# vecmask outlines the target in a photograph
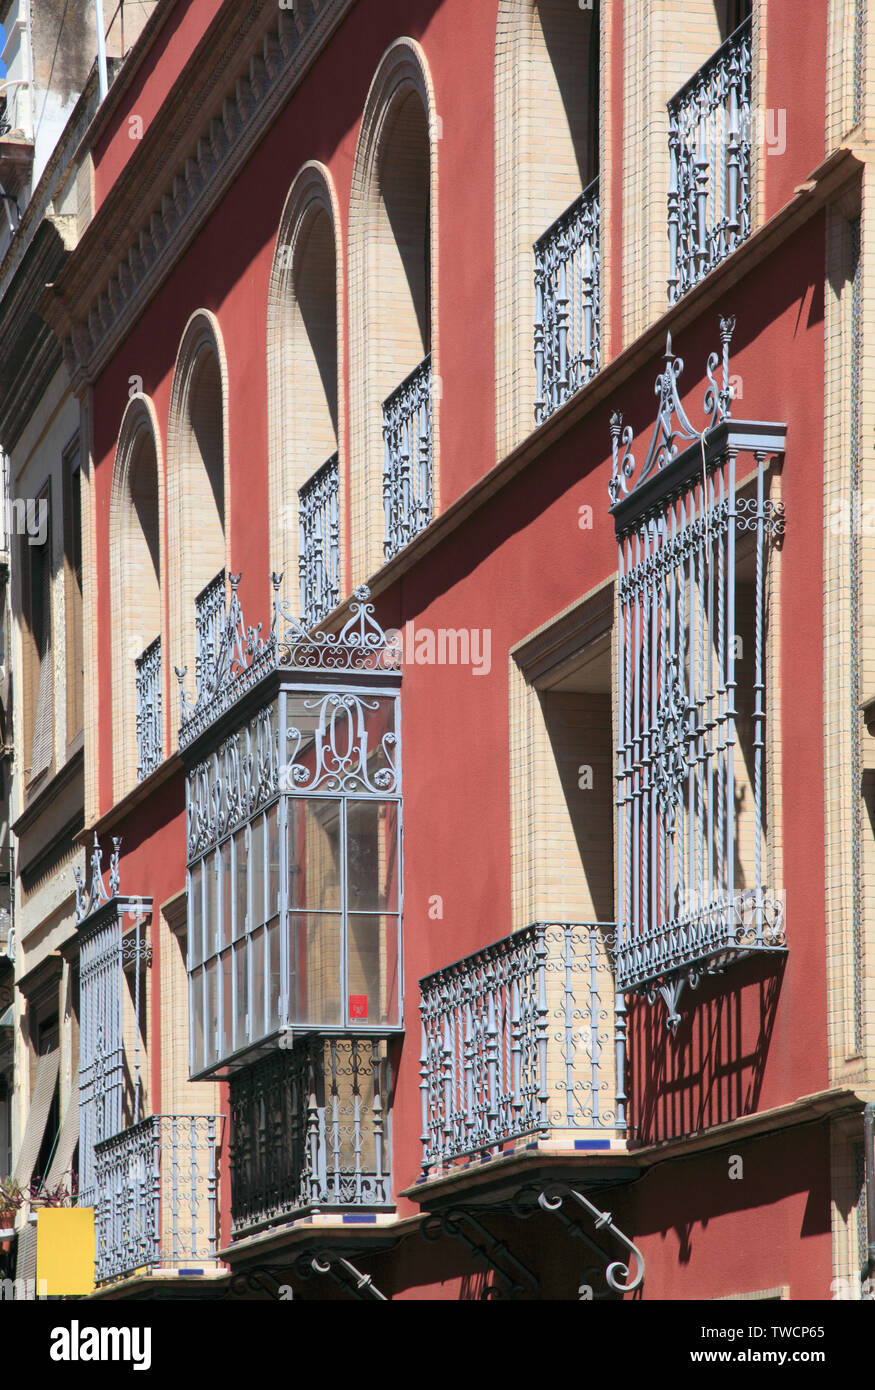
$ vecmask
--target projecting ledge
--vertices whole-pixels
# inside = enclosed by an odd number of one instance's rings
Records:
[[[250,1264],[262,1264],[267,1257],[278,1263],[286,1258],[295,1259],[302,1251],[316,1246],[342,1254],[356,1254],[366,1250],[374,1253],[393,1248],[398,1241],[415,1232],[421,1224],[421,1215],[399,1219],[394,1213],[378,1213],[368,1223],[344,1221],[342,1214],[304,1218],[239,1238],[219,1251],[219,1258],[228,1263],[236,1271]]]
[[[570,1151],[567,1147],[556,1153],[534,1147],[530,1150],[519,1150],[458,1166],[445,1173],[417,1183],[399,1193],[429,1212],[456,1205],[463,1199],[468,1206],[473,1200],[485,1206],[504,1201],[517,1192],[522,1185],[562,1183],[589,1190],[619,1186],[634,1181],[641,1176],[643,1169],[637,1153],[633,1159],[624,1150]]]

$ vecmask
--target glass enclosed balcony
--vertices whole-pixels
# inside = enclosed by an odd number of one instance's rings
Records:
[[[308,633],[288,615],[278,597],[279,577],[275,576],[275,615],[266,640],[242,625],[236,575],[218,646],[225,673],[206,677],[204,704],[184,701],[180,739],[188,764],[188,966],[190,989],[190,1066],[193,1077],[250,1064],[264,1052],[306,1033],[384,1035],[401,1028],[401,788],[397,656],[376,623],[364,589],[353,596],[350,619],[339,633]]]

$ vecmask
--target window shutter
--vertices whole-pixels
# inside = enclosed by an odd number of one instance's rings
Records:
[[[57,1048],[46,1053],[40,1060],[21,1148],[16,1165],[14,1175],[15,1181],[26,1187],[32,1179],[34,1166],[40,1150],[53,1097],[58,1078],[60,1053]]]
[[[61,1129],[58,1145],[45,1178],[45,1187],[51,1189],[69,1177],[72,1172],[74,1155],[79,1138],[79,1102],[78,1085],[73,1085]]]

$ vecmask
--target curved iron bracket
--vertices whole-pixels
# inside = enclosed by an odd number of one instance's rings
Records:
[[[371,1276],[362,1272],[344,1257],[330,1251],[309,1251],[299,1257],[294,1266],[295,1274],[302,1279],[308,1279],[315,1275],[328,1275],[339,1286],[361,1301],[373,1300],[378,1301],[390,1301],[388,1297],[375,1285]]]
[[[614,1261],[608,1264],[605,1271],[606,1282],[611,1289],[621,1293],[632,1292],[641,1285],[644,1275],[644,1259],[640,1250],[613,1222],[611,1213],[602,1211],[580,1192],[564,1184],[553,1183],[539,1194],[538,1203],[544,1211],[551,1212],[559,1218],[570,1233],[584,1239],[588,1244],[592,1243],[577,1222],[570,1220],[562,1211],[563,1201],[569,1196],[592,1216],[597,1230],[606,1229],[630,1251],[635,1258],[636,1268],[634,1276],[630,1277],[630,1267],[621,1261]]]

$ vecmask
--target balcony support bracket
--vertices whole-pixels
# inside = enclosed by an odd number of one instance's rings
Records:
[[[309,1251],[297,1259],[294,1267],[296,1275],[302,1279],[308,1279],[315,1275],[328,1276],[340,1287],[351,1293],[360,1301],[390,1301],[388,1297],[375,1285],[371,1276],[364,1273],[344,1257],[330,1251]]]
[[[635,1256],[636,1265],[635,1274],[630,1276],[629,1265],[620,1261],[614,1261],[606,1265],[605,1274],[606,1282],[613,1291],[621,1293],[633,1292],[641,1285],[644,1275],[644,1259],[640,1250],[614,1223],[610,1212],[602,1211],[578,1190],[564,1184],[553,1183],[546,1188],[538,1195],[538,1204],[542,1209],[555,1215],[572,1235],[583,1240],[592,1248],[598,1249],[579,1223],[568,1217],[562,1210],[563,1202],[569,1197],[592,1216],[597,1230],[606,1229]]]
[[[652,984],[646,992],[646,998],[652,1007],[660,996],[666,1005],[667,1013],[666,1026],[674,1037],[681,1020],[681,1016],[678,1010],[679,1001],[685,984],[692,990],[697,989],[704,974],[713,975],[722,974],[725,967],[721,964],[710,963],[698,965],[664,978]]]

